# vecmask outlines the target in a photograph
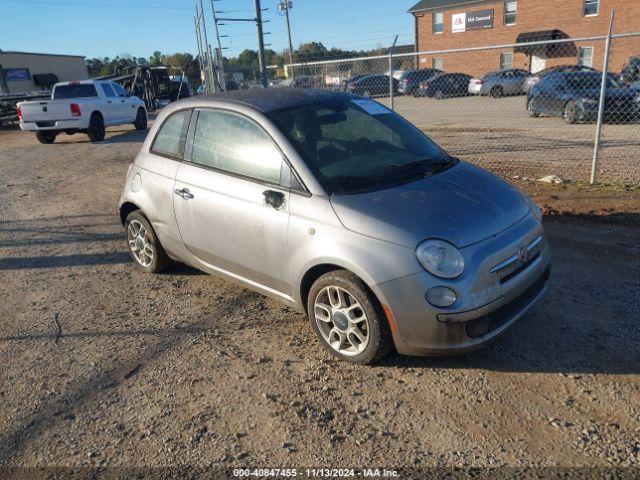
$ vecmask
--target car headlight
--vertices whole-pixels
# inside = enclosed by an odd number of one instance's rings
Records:
[[[430,273],[441,278],[452,279],[461,275],[464,270],[464,258],[458,249],[454,246],[446,241],[434,239],[426,240],[419,244],[416,250],[416,257],[419,263]]]
[[[538,222],[538,223],[542,223],[542,212],[539,206],[529,197],[525,195],[523,195],[524,198],[529,207],[531,213]]]

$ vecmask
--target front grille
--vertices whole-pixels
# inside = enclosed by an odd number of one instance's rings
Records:
[[[494,311],[477,319],[466,322],[465,329],[467,336],[473,338],[479,337],[487,334],[499,328],[516,316],[540,294],[549,278],[551,270],[547,269],[535,283],[513,300]]]
[[[544,246],[544,240],[542,236],[538,236],[526,246],[527,253],[525,261],[521,260],[518,253],[516,253],[491,269],[491,273],[496,273],[501,284],[505,283],[513,278],[531,265],[539,256]]]

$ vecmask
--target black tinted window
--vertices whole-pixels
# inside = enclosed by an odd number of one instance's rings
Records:
[[[71,84],[69,85],[60,85],[55,87],[53,95],[53,99],[63,99],[87,97],[97,97],[98,95],[95,86],[92,84]]]
[[[182,157],[184,150],[184,143],[191,113],[189,109],[172,114],[168,117],[160,128],[152,146],[152,152],[158,153],[174,157]]]
[[[403,118],[374,101],[362,99],[340,99],[329,103],[294,108],[271,113],[270,117],[287,137],[329,194],[346,194],[366,190],[376,190],[401,182],[408,182],[449,168],[454,163],[435,143]]]

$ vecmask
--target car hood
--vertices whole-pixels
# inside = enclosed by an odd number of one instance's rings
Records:
[[[455,166],[434,176],[397,187],[369,193],[331,196],[330,201],[339,219],[346,228],[354,232],[409,247],[414,248],[423,240],[429,238],[445,239],[460,248],[476,243],[499,233],[523,218],[530,209],[525,199],[515,188],[492,174],[462,161]]]

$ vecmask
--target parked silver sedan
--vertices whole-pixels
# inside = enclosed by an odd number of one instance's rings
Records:
[[[524,93],[523,86],[525,80],[529,74],[527,71],[519,69],[507,69],[489,73],[480,78],[474,78],[469,81],[469,94],[489,95],[496,98],[508,95],[519,95]]]
[[[400,354],[423,355],[458,353],[477,348],[504,332],[544,294],[549,276],[550,252],[542,227],[540,210],[515,188],[490,173],[448,155],[416,127],[373,100],[345,93],[295,89],[259,89],[196,97],[171,104],[161,112],[127,175],[119,207],[128,246],[135,264],[145,272],[160,272],[172,259],[220,275],[305,312],[322,346],[341,359],[362,364],[374,363],[395,348]]]

